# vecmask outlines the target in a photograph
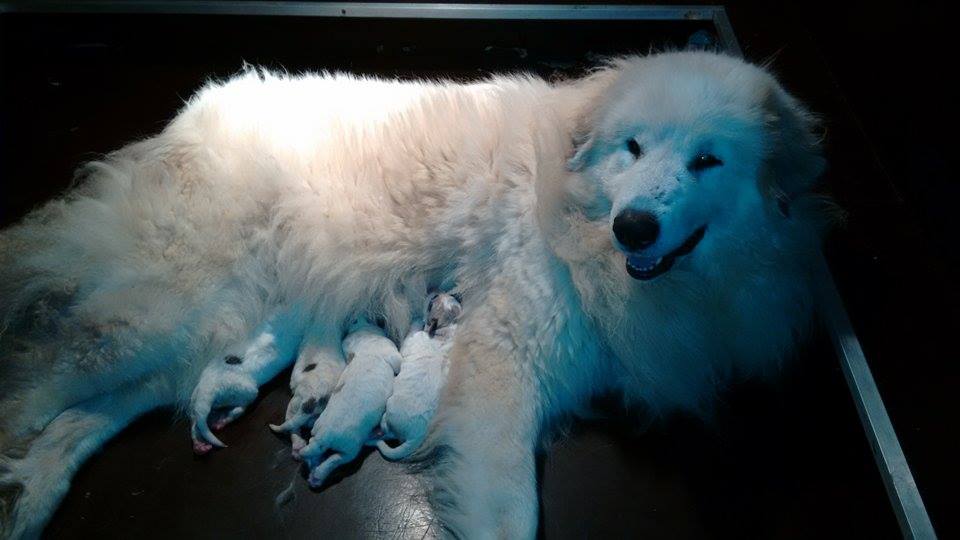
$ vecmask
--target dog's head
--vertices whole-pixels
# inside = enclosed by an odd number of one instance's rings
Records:
[[[648,281],[679,267],[694,272],[716,265],[716,257],[730,254],[730,245],[763,234],[779,221],[790,219],[792,201],[808,191],[824,167],[811,117],[764,69],[727,56],[698,52],[680,52],[620,59],[593,78],[600,88],[592,105],[582,112],[573,152],[567,163],[583,219],[595,226],[602,225],[622,270],[635,280]]]

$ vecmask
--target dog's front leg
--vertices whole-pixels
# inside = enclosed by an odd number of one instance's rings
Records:
[[[480,333],[461,333],[464,339],[457,342],[451,352],[453,363],[437,426],[438,434],[450,451],[436,469],[436,509],[441,523],[457,536],[467,538],[499,538],[518,539],[535,537],[538,523],[538,498],[536,484],[535,452],[540,428],[537,389],[531,366],[518,357],[514,347],[500,341],[504,337],[495,329],[488,328]]]

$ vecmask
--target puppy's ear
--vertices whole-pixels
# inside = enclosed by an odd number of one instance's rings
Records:
[[[791,96],[771,77],[771,85],[764,101],[765,117],[771,143],[761,177],[761,190],[771,201],[775,201],[784,215],[790,201],[811,189],[825,168],[825,163],[820,146],[821,138],[817,131],[818,124],[814,116],[807,111],[796,99]]]

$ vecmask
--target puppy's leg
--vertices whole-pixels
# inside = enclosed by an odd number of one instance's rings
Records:
[[[465,345],[454,346],[452,359],[462,359],[451,372],[451,377],[441,405],[435,434],[450,450],[433,470],[435,507],[441,523],[458,537],[477,538],[535,538],[538,522],[538,496],[536,486],[535,450],[540,431],[536,387],[528,367],[513,359],[510,352],[468,341]]]
[[[308,482],[311,487],[316,489],[322,486],[324,482],[335,469],[347,462],[345,456],[340,453],[333,453],[311,470],[308,478]]]
[[[165,376],[156,376],[142,381],[129,384],[115,393],[91,399],[62,412],[20,451],[8,452],[0,458],[0,537],[25,538],[38,538],[44,526],[69,488],[72,477],[83,462],[107,441],[140,415],[158,407],[173,403],[176,394],[174,385]]]

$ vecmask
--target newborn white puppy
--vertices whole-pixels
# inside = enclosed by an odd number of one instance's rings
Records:
[[[204,455],[214,447],[225,447],[224,443],[212,433],[209,423],[212,421],[214,430],[219,430],[243,414],[247,405],[257,397],[259,387],[274,377],[283,369],[301,341],[302,333],[302,312],[297,306],[280,310],[255,329],[250,338],[223,356],[210,361],[202,373],[191,397],[189,412],[192,422],[191,431],[194,452]]]
[[[387,401],[392,391],[393,380],[400,367],[401,357],[396,345],[386,336],[383,330],[361,318],[352,325],[342,345],[348,362],[332,395],[313,427],[311,440],[299,453],[311,469],[308,481],[313,488],[321,486],[330,473],[338,467],[355,459],[378,425],[384,413]]]
[[[393,392],[388,401],[381,425],[385,437],[375,444],[386,459],[395,460],[406,458],[421,445],[426,436],[429,423],[437,409],[441,390],[445,382],[448,368],[447,354],[452,344],[457,320],[461,312],[461,304],[450,294],[438,294],[431,297],[427,306],[425,325],[414,329],[404,340],[400,349],[402,360],[399,374],[394,382]],[[389,446],[386,440],[398,440],[402,443],[396,447]]]
[[[291,452],[294,459],[300,460],[300,452],[307,443],[299,432],[302,427],[315,420],[324,409],[341,376],[346,364],[340,341],[327,345],[320,342],[305,345],[298,359],[303,365],[294,366],[294,376],[299,372],[299,377],[291,376],[291,386],[293,394],[287,408],[284,422],[279,425],[270,424],[270,428],[277,433],[288,433],[291,439]]]

